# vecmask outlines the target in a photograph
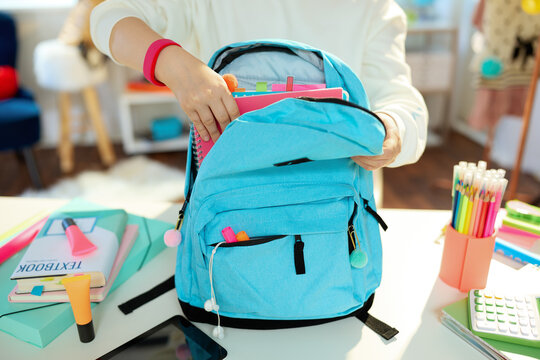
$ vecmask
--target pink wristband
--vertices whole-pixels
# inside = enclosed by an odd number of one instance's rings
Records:
[[[155,85],[160,86],[164,86],[166,85],[155,78],[155,68],[160,52],[166,47],[173,45],[181,47],[180,45],[172,40],[168,39],[160,39],[155,41],[149,46],[145,55],[143,67],[143,74],[147,80]]]

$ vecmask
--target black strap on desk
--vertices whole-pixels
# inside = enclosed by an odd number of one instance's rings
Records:
[[[132,312],[141,306],[151,301],[172,289],[175,289],[174,276],[171,277],[147,291],[118,306],[122,313],[126,315]]]
[[[373,331],[382,337],[386,340],[389,340],[399,333],[399,331],[383,322],[372,316],[367,312],[355,316]]]

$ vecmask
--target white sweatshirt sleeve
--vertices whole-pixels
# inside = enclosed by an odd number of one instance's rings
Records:
[[[428,114],[426,106],[422,96],[411,84],[410,68],[405,61],[406,18],[402,9],[392,0],[377,0],[373,9],[373,14],[366,14],[370,20],[360,77],[365,86],[373,111],[388,113],[397,123],[402,142],[402,150],[390,167],[396,167],[415,162],[419,159],[425,149],[427,133]]]
[[[191,33],[193,14],[193,10],[190,1],[150,0],[108,0],[95,7],[92,12],[90,21],[91,25],[91,36],[97,48],[116,62],[111,53],[109,45],[110,37],[113,28],[116,23],[124,18],[131,17],[135,17],[140,19],[162,36],[178,42],[183,45],[187,42]],[[170,15],[175,17],[169,20]]]

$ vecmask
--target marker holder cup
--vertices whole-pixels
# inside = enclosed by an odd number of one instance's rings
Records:
[[[478,238],[471,235],[462,234],[457,231],[450,224],[446,228],[445,240],[439,276],[444,282],[453,287],[458,289],[462,292],[467,292],[472,289],[484,289],[486,284],[490,265],[493,254],[495,243],[495,233],[488,237]]]

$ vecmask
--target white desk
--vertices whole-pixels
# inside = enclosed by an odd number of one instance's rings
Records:
[[[442,307],[467,296],[443,283],[438,277],[442,245],[434,243],[449,216],[448,211],[391,210],[380,210],[381,215],[389,225],[389,230],[383,234],[384,268],[381,287],[377,290],[374,304],[370,313],[398,329],[400,333],[391,342],[386,342],[356,319],[347,319],[323,325],[298,329],[267,331],[242,330],[225,328],[225,339],[217,341],[229,352],[228,359],[436,359],[485,359],[481,354],[451,332],[440,323],[439,318]],[[123,315],[118,309],[118,305],[145,291],[174,273],[175,249],[167,249],[131,278],[93,310],[96,338],[92,343],[84,344],[79,342],[76,327],[72,326],[46,347],[40,349],[0,332],[1,359],[94,359],[176,314],[181,313],[175,291],[171,291],[127,315]],[[47,207],[55,208],[66,202],[56,200],[0,198],[0,232]],[[172,222],[176,219],[178,206],[164,203],[143,204],[139,203],[107,204],[124,207],[127,211]],[[487,286],[493,284],[497,273],[510,271],[509,267],[493,259]],[[205,324],[196,324],[209,335],[213,327]]]

